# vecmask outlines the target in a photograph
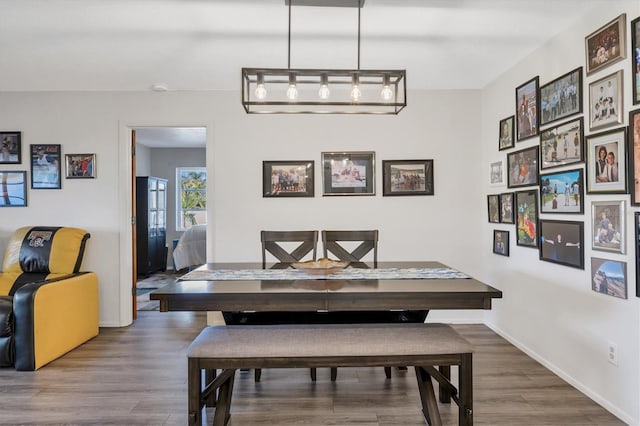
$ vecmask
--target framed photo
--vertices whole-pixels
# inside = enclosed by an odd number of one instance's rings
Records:
[[[640,273],[639,275],[640,269],[640,212],[634,212],[634,233],[635,237],[636,269],[636,296],[640,298]]]
[[[508,171],[507,182],[507,187],[510,188],[526,186],[537,185],[539,176],[538,171],[538,156],[539,148],[538,145],[507,154],[507,167]]]
[[[70,179],[95,178],[95,169],[96,167],[95,154],[65,154],[65,169],[66,173],[65,178]]]
[[[599,129],[605,127],[623,124],[622,112],[623,106],[623,97],[622,93],[623,81],[623,70],[618,71],[589,84],[589,104],[590,130]]]
[[[375,161],[375,152],[322,152],[323,176],[323,196],[342,195],[375,195],[375,175],[374,171]]]
[[[499,186],[504,185],[504,164],[502,160],[494,162],[490,163],[490,182],[491,186]]]
[[[427,195],[434,195],[434,183],[433,160],[429,159],[427,160],[383,160],[382,164],[383,168],[383,196]]]
[[[584,160],[584,136],[583,117],[547,129],[541,132],[540,137],[541,169],[548,169],[583,162]]]
[[[500,222],[505,223],[514,224],[514,212],[513,208],[514,204],[514,193],[501,193],[500,196]]]
[[[538,215],[538,203],[536,190],[528,190],[515,192],[515,201],[517,216],[517,226],[516,245],[537,248],[538,246],[538,235],[537,231]]]
[[[500,223],[500,196],[497,194],[491,194],[487,196],[488,204],[488,221],[491,223]]]
[[[31,189],[61,189],[61,145],[57,144],[55,145],[30,145],[31,159]]]
[[[631,197],[631,204],[636,206],[640,205],[640,109],[629,112],[629,141],[628,145],[629,155],[629,181]]]
[[[576,169],[540,175],[540,191],[541,195],[540,208],[541,213],[584,213],[584,188],[583,169]]]
[[[548,220],[541,219],[539,223],[540,231],[540,259],[546,261],[560,264],[584,270],[584,226],[583,222]]]
[[[632,75],[633,97],[633,104],[640,104],[640,16],[631,22],[632,57]]]
[[[588,156],[586,171],[587,181],[587,193],[626,193],[626,163],[626,128],[621,128],[609,131],[587,136],[586,141]]]
[[[627,279],[626,262],[592,257],[591,260],[591,266],[592,288],[594,292],[605,294],[623,299],[627,299]]]
[[[514,122],[515,116],[510,116],[510,117],[500,120],[499,127],[499,150],[503,150],[515,147],[514,130]]]
[[[556,79],[540,87],[540,127],[550,123],[582,112],[582,67],[579,67]]]
[[[263,161],[263,197],[314,197],[314,161]]]
[[[0,132],[0,139],[1,143],[0,148],[0,164],[21,164],[22,161],[21,156],[21,132]]]
[[[498,254],[504,256],[509,256],[509,231],[499,230],[493,230],[493,253]]]
[[[516,88],[516,110],[517,140],[519,141],[538,135],[539,112],[538,101],[539,77],[537,76],[527,82]]]
[[[626,14],[622,14],[616,18],[590,34],[585,38],[586,68],[587,76],[626,57]]]
[[[27,175],[26,171],[0,171],[0,207],[27,207]]]
[[[597,201],[592,202],[592,249],[625,254],[625,232],[626,228],[625,221],[625,204],[623,200],[617,201]]]

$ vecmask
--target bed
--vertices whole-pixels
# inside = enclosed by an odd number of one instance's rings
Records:
[[[206,224],[204,225],[193,225],[183,233],[173,251],[173,255],[174,267],[176,271],[186,268],[190,268],[206,263]]]

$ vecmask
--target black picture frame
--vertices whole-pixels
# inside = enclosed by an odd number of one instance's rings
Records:
[[[496,254],[508,257],[510,255],[509,242],[509,231],[501,230],[493,230],[493,253]]]
[[[513,152],[507,154],[507,187],[510,188],[538,185],[539,173],[539,146],[535,145],[524,149]]]
[[[96,153],[84,153],[82,154],[65,154],[65,179],[94,179],[96,176]]]
[[[515,116],[513,115],[499,121],[499,133],[498,144],[499,150],[504,150],[515,147],[514,126]]]
[[[585,52],[586,74],[589,75],[623,59],[626,58],[626,14],[622,14],[585,37]]]
[[[362,151],[358,152],[322,152],[323,178],[323,196],[350,195],[371,196],[375,195],[375,153],[372,151]]]
[[[578,67],[540,87],[540,127],[582,113],[583,109],[582,81],[583,67]]]
[[[540,260],[559,264],[579,269],[584,269],[584,223],[576,221],[551,220],[541,219],[539,223],[540,247]]]
[[[22,170],[17,171],[7,170],[0,170],[0,193],[2,194],[0,197],[0,207],[27,207],[27,172]]]
[[[584,128],[583,117],[578,118],[546,129],[540,133],[540,165],[542,170],[565,166],[584,162]]]
[[[516,97],[516,140],[521,141],[538,135],[539,131],[539,76],[537,76],[517,87],[515,91]]]
[[[0,134],[0,164],[22,164],[22,153],[21,132],[17,131],[2,131]]]
[[[521,246],[534,248],[538,248],[538,197],[537,190],[526,190],[515,192],[515,204],[517,216],[516,219],[516,245]]]
[[[263,198],[308,197],[314,197],[314,160],[301,160],[299,161],[263,161]]]
[[[594,292],[623,299],[627,299],[627,263],[622,261],[592,257],[591,260],[591,287]]]
[[[640,109],[630,111],[629,116],[628,141],[627,145],[628,153],[628,160],[629,164],[628,179],[629,190],[631,195],[630,200],[631,205],[640,206]]]
[[[636,297],[640,297],[640,212],[634,212],[634,226],[635,248],[636,275]]]
[[[508,193],[500,193],[500,223],[514,224],[514,195],[513,191]]]
[[[540,213],[573,214],[580,214],[584,213],[584,183],[583,168],[564,170],[540,175]]]
[[[623,127],[586,136],[587,161],[586,166],[586,193],[591,194],[603,193],[618,194],[627,192],[627,134],[626,127]],[[601,163],[603,151],[606,160],[612,153],[614,157],[613,162],[614,166],[612,175],[607,172],[607,162]]]
[[[31,162],[31,189],[61,189],[61,144],[30,144]]]
[[[382,160],[383,178],[383,196],[405,196],[428,195],[434,195],[434,176],[433,159],[415,160]]]
[[[640,104],[640,16],[631,22],[631,37],[632,49],[631,51],[633,56],[631,61],[632,71],[632,84],[633,88],[632,93],[632,105]]]
[[[589,83],[589,128],[591,131],[618,125],[623,124],[623,70],[619,70],[598,80]]]
[[[499,194],[491,194],[487,196],[488,215],[488,219],[489,223],[500,223],[500,198]]]

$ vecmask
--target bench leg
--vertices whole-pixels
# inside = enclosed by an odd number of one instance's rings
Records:
[[[423,414],[427,423],[431,426],[442,426],[442,422],[436,400],[435,393],[431,377],[425,369],[415,365],[415,370],[421,401]]]
[[[261,378],[261,372],[262,370],[258,368],[254,370],[254,376],[255,382],[260,382]]]
[[[315,382],[317,377],[316,370],[316,368],[310,368],[310,374],[311,380]]]
[[[188,361],[188,423],[190,426],[201,425],[201,414],[202,408],[200,405],[200,393],[202,385],[201,380],[201,371],[197,360],[189,358]]]
[[[217,370],[213,369],[215,370],[205,370],[205,385],[206,385],[212,382],[217,376]],[[215,407],[216,403],[216,394],[215,392],[211,394],[211,396],[205,401],[205,405],[211,407]]]
[[[336,381],[337,375],[337,368],[335,367],[331,367],[331,381]]]
[[[228,422],[230,418],[230,411],[232,394],[235,375],[234,373],[219,387],[219,394],[214,415],[213,426],[225,426]]]
[[[462,355],[462,360],[459,369],[459,383],[458,387],[459,395],[459,399],[458,403],[459,407],[459,426],[473,426],[473,402],[472,353],[467,353]]]
[[[384,369],[386,378],[389,379],[391,379],[391,367],[389,367],[385,366]]]
[[[451,403],[451,394],[445,387],[439,386],[439,401],[442,403]],[[451,366],[439,366],[438,369],[445,378],[450,381],[451,375]]]

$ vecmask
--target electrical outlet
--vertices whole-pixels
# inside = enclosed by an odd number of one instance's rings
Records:
[[[608,362],[616,366],[618,365],[618,349],[617,344],[616,344],[612,342],[608,342]]]

